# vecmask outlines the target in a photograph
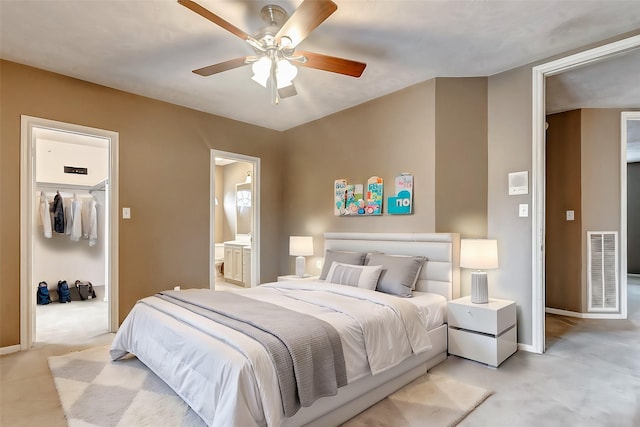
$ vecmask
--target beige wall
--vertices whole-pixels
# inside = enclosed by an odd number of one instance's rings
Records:
[[[287,148],[285,157],[286,177],[283,208],[284,222],[280,249],[282,254],[281,274],[293,272],[293,259],[288,254],[288,235],[314,235],[315,256],[307,258],[307,270],[312,273],[320,272],[316,262],[323,257],[322,234],[328,231],[382,232],[431,232],[438,231],[459,232],[473,236],[485,236],[486,225],[486,79],[447,78],[431,80],[285,132]],[[332,189],[335,179],[343,178],[352,183],[364,183],[374,174],[385,179],[385,215],[372,217],[334,217]],[[403,172],[414,174],[414,213],[410,215],[387,215],[386,198],[395,193],[393,179]],[[459,125],[462,116],[465,125]]]
[[[261,158],[262,176],[262,280],[275,279],[278,271],[279,254],[269,249],[277,245],[280,234],[280,218],[282,169],[282,133],[276,132],[165,103],[9,62],[3,60],[0,64],[1,125],[0,184],[2,201],[0,209],[1,254],[0,265],[0,347],[19,344],[19,305],[20,153],[20,115],[27,115],[119,132],[120,206],[132,207],[132,220],[120,221],[119,250],[120,321],[126,315],[136,300],[179,283],[185,287],[207,287],[209,277],[209,168],[210,150],[214,148]]]
[[[436,138],[436,195],[434,204],[436,209],[436,232],[459,232],[463,238],[487,238],[487,78],[436,78],[436,118],[435,122]]]
[[[583,238],[582,249],[583,258],[582,263],[582,311],[586,312],[588,306],[587,295],[587,231],[616,231],[620,234],[621,156],[620,152],[621,134],[621,109],[583,109],[581,125],[582,145],[581,159],[582,179],[582,234]],[[620,253],[620,235],[618,235],[618,253]]]

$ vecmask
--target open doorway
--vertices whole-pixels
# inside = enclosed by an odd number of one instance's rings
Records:
[[[546,120],[545,97],[545,79],[556,74],[609,58],[636,49],[640,46],[640,36],[635,36],[540,65],[533,68],[532,87],[533,91],[532,144],[533,161],[532,172],[532,185],[533,189],[532,208],[534,212],[532,226],[532,326],[532,350],[542,354],[545,350],[545,249],[545,222],[546,216],[545,193],[545,163],[546,159],[545,140],[545,124]],[[618,318],[626,318],[627,314],[626,300],[627,286],[626,275],[620,275],[620,297],[625,299],[620,306]],[[626,237],[624,227],[620,233],[620,247],[626,247]],[[621,223],[625,222],[621,217]],[[618,264],[617,269],[621,270]]]
[[[29,349],[33,343],[84,343],[102,334],[117,330],[117,133],[38,118],[22,116],[21,205],[21,323],[21,349]]]
[[[211,233],[210,288],[221,290],[257,286],[260,282],[259,272],[260,246],[260,159],[235,153],[211,150]]]

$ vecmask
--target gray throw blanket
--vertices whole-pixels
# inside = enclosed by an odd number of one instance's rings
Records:
[[[250,336],[264,346],[273,361],[279,383],[284,413],[286,417],[293,416],[301,406],[309,406],[320,397],[336,395],[338,388],[347,384],[346,366],[340,337],[333,326],[315,317],[284,308],[280,306],[246,297],[230,292],[211,292],[207,290],[192,289],[181,291],[164,291],[156,296]]]

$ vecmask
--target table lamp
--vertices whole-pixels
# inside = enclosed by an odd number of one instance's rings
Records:
[[[305,256],[313,255],[313,241],[312,236],[290,236],[290,240],[289,251],[291,256],[296,256],[295,275],[299,277],[305,277],[305,267],[306,261]]]
[[[497,240],[489,239],[461,239],[460,256],[460,266],[464,268],[475,269],[471,274],[471,302],[480,304],[489,302],[488,293],[487,273],[483,270],[498,268]]]

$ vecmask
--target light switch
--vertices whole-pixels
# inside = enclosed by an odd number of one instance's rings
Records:
[[[528,204],[519,204],[519,217],[528,217]]]
[[[572,210],[567,210],[566,213],[566,220],[569,221],[574,221],[575,217],[574,215],[574,211]]]
[[[124,208],[122,208],[122,218],[125,219],[130,219],[131,217],[131,212],[130,208],[126,207]]]

